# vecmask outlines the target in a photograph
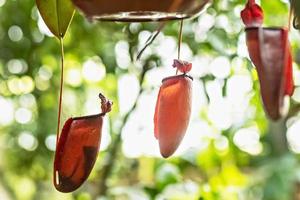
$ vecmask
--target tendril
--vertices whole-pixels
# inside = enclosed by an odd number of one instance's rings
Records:
[[[99,97],[101,100],[101,105],[102,113],[106,114],[107,113],[111,111],[111,108],[113,104],[113,102],[109,100],[101,93],[99,93]]]

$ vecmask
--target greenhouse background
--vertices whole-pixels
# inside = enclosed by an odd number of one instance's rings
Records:
[[[193,78],[193,100],[191,120],[186,134],[179,148],[172,157],[164,160],[160,154],[158,143],[154,136],[153,116],[158,92],[162,79],[175,73],[172,67],[173,59],[177,57],[178,21],[167,22],[163,30],[150,47],[146,49],[140,60],[136,60],[137,53],[144,45],[147,39],[158,27],[160,23],[132,23],[90,22],[77,11],[64,40],[65,50],[65,82],[64,87],[62,121],[70,117],[100,113],[98,93],[101,92],[114,102],[112,112],[105,117],[99,156],[88,181],[74,193],[64,194],[56,191],[52,182],[53,160],[55,149],[58,101],[60,81],[60,51],[59,42],[50,32],[39,14],[34,0],[0,0],[0,200],[7,200],[46,200],[50,199],[77,200],[99,199],[170,200],[300,200],[300,103],[300,53],[299,49],[300,39],[299,31],[292,29],[289,34],[294,58],[293,68],[296,88],[290,102],[289,112],[286,117],[276,122],[269,121],[262,107],[257,73],[249,59],[246,45],[244,26],[240,18],[240,12],[244,7],[245,1],[237,0],[215,0],[199,17],[185,20],[183,28],[183,40],[181,48],[181,58],[194,63],[190,74]],[[265,26],[284,26],[288,25],[289,2],[285,0],[260,0],[261,5],[265,13]]]

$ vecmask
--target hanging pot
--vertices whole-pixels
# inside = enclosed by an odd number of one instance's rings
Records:
[[[106,113],[110,111],[112,103],[106,99],[103,95],[99,94],[102,101],[102,113],[95,115],[81,117],[71,118],[66,121],[57,145],[55,156],[54,165],[54,185],[58,191],[63,192],[71,192],[79,188],[88,177],[95,163],[98,154],[101,138],[102,132],[103,118]]]
[[[292,59],[289,42],[288,41],[288,31],[283,28],[273,28],[251,27],[246,27],[246,40],[250,57],[257,70],[260,83],[261,93],[263,103],[266,112],[271,119],[276,120],[280,118],[283,115],[284,101],[285,94],[291,96],[294,90],[292,74]]]
[[[131,22],[152,21],[171,20],[188,18],[193,16],[197,14],[206,7],[204,6],[211,0],[72,0],[75,5],[90,19],[95,19],[105,21],[124,21]]]

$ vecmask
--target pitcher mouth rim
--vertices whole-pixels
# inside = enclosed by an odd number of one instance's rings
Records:
[[[100,114],[88,115],[86,116],[72,117],[73,120],[80,120],[84,119],[95,118],[100,117],[106,115],[103,113],[98,113]]]
[[[193,82],[193,77],[189,75],[185,74],[179,74],[181,75],[176,75],[167,77],[162,80],[162,82],[164,82],[168,80],[176,78],[185,77],[190,78]]]
[[[251,27],[247,27],[246,26],[245,31],[252,30],[256,30],[260,29],[265,30],[280,30],[281,31],[286,30],[286,27],[278,27],[280,26],[276,27],[277,26],[271,27],[263,27],[249,26]]]

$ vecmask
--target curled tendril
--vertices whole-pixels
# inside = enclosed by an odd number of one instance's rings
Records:
[[[107,113],[111,111],[111,108],[113,104],[113,102],[108,99],[101,93],[99,93],[99,97],[101,100],[101,105],[102,113],[106,114]]]
[[[151,34],[147,40],[144,46],[139,52],[137,56],[136,60],[139,60],[141,57],[143,53],[154,41],[160,33],[164,27],[165,26],[165,22],[162,22],[159,26],[156,31]]]
[[[300,17],[295,16],[293,20],[293,27],[296,29],[300,30]]]
[[[185,74],[189,72],[192,68],[192,63],[186,62],[188,61],[183,61],[178,59],[174,59],[173,65],[172,65],[173,67],[178,69],[181,72]]]
[[[299,15],[300,7],[300,1],[298,0],[293,0],[289,1],[291,2],[291,13],[292,11],[294,16],[293,23],[293,27],[296,29],[300,30],[300,13]]]

